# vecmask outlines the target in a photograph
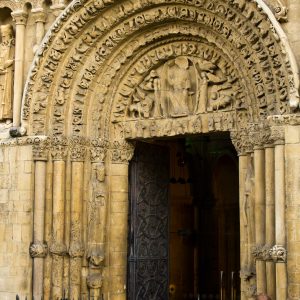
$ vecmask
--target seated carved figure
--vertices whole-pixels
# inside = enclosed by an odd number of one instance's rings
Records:
[[[12,110],[13,88],[13,73],[14,51],[14,46],[13,29],[12,25],[8,24],[0,26],[1,37],[0,52],[0,120],[8,120],[12,119]]]

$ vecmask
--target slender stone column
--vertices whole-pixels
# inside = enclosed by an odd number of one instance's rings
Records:
[[[46,16],[45,13],[42,8],[38,8],[34,10],[32,10],[32,12],[34,15],[34,17],[36,25],[36,39],[35,44],[33,48],[33,52],[35,53],[40,45],[45,33],[45,31],[44,24],[46,20]]]
[[[109,248],[110,282],[109,291],[109,299],[116,300],[126,299],[126,277],[127,255],[128,218],[128,164],[133,155],[133,149],[132,145],[123,141],[113,143],[111,151],[112,157],[109,173],[110,177],[110,199],[109,222],[109,231],[110,235],[109,240],[110,241]]]
[[[265,168],[266,190],[266,238],[265,255],[266,265],[267,287],[267,292],[271,299],[276,299],[276,278],[275,265],[269,254],[269,250],[275,243],[275,183],[274,154],[274,145],[269,145],[265,147]]]
[[[41,141],[39,145],[35,145],[33,148],[34,159],[35,163],[34,196],[34,217],[33,238],[33,242],[30,247],[30,253],[33,260],[33,297],[36,299],[41,299],[43,296],[43,280],[44,258],[47,254],[48,250],[47,245],[44,241],[44,232],[45,210],[46,182],[47,153],[48,155],[46,144],[47,141]]]
[[[69,250],[70,260],[70,299],[79,299],[81,296],[81,276],[82,258],[84,253],[82,229],[83,220],[82,219],[83,186],[84,168],[84,162],[86,150],[86,146],[83,139],[79,138],[73,138],[70,143],[71,149],[71,159],[72,163],[71,178],[71,213],[70,246]]]
[[[64,241],[64,230],[65,196],[65,173],[66,171],[65,160],[67,152],[66,149],[66,140],[61,139],[57,139],[53,144],[52,154],[53,158],[53,196],[52,239],[52,243],[50,249],[52,256],[52,295],[51,299],[57,300],[62,298],[63,294],[63,267],[64,255],[66,255],[67,251]]]
[[[274,259],[276,262],[276,299],[287,299],[287,277],[286,260],[282,261],[280,256],[278,260],[278,249],[286,249],[286,241],[285,208],[285,148],[283,140],[278,140],[275,145],[275,208],[276,226],[275,224],[276,232],[276,245],[274,251]]]
[[[17,11],[12,13],[12,16],[15,22],[16,28],[16,42],[15,53],[14,84],[14,88],[13,111],[13,127],[19,127],[21,123],[21,106],[23,86],[23,77],[24,63],[25,31],[25,27],[27,20],[27,14],[22,11]]]
[[[259,148],[255,148],[254,153],[254,159],[255,181],[255,232],[256,246],[260,248],[265,245],[265,218],[266,214],[265,209],[265,153],[264,149]],[[259,258],[256,262],[257,284],[257,289],[258,293],[265,292],[267,288],[266,283],[266,265],[264,261]]]

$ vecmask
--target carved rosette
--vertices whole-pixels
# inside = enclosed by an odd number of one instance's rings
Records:
[[[29,249],[30,256],[33,258],[43,258],[47,256],[48,252],[48,246],[46,242],[36,241],[31,243]]]
[[[103,278],[102,274],[98,274],[98,273],[96,274],[92,274],[88,275],[87,280],[87,284],[90,289],[98,289],[102,287],[103,282]]]
[[[286,263],[287,261],[287,250],[281,245],[274,245],[269,251],[270,255],[272,259],[275,263]]]
[[[68,254],[68,251],[66,245],[61,243],[55,242],[51,244],[49,250],[50,253],[58,256],[64,256]]]
[[[107,149],[109,144],[107,141],[99,139],[92,139],[90,143],[90,158],[92,162],[104,162],[106,155]]]
[[[119,141],[118,140],[111,143],[111,159],[113,163],[127,163],[132,159],[134,152],[134,145],[131,143],[123,140]]]
[[[70,157],[72,161],[84,161],[86,156],[86,149],[87,145],[85,138],[81,137],[71,137],[69,141]]]
[[[84,253],[84,248],[82,244],[83,243],[77,242],[71,242],[69,249],[69,254],[71,258],[74,258],[83,257]]]
[[[62,136],[60,137],[53,137],[51,143],[51,151],[52,159],[55,160],[63,160],[66,158],[68,151],[68,147],[67,149],[68,144],[68,140],[66,137]]]
[[[48,159],[48,155],[50,147],[50,140],[51,139],[47,138],[43,140],[40,140],[38,138],[33,146],[33,159],[36,161],[47,161]]]

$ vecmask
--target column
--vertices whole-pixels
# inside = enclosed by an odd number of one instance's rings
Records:
[[[40,45],[45,33],[44,22],[45,24],[46,16],[42,8],[38,8],[34,10],[32,10],[32,12],[34,15],[34,17],[36,25],[36,39],[35,44],[33,48],[33,52],[35,53]]]
[[[71,210],[70,241],[69,253],[70,257],[70,299],[81,299],[81,278],[82,258],[84,254],[82,227],[83,222],[82,215],[83,193],[84,162],[85,156],[85,145],[84,140],[78,138],[73,138],[70,143],[71,153]]]
[[[25,31],[25,27],[27,20],[27,14],[22,11],[17,11],[12,13],[12,16],[15,22],[16,28],[16,34],[15,57],[14,80],[14,87],[13,110],[13,127],[20,127],[21,121],[21,107],[23,87],[24,69],[24,63]]]
[[[46,192],[46,173],[47,161],[48,157],[47,140],[46,140],[37,145],[33,145],[33,152],[35,169],[34,186],[34,211],[33,242],[30,246],[30,254],[33,259],[33,298],[38,299],[43,299],[43,286],[44,258],[46,257],[48,250],[47,244],[44,241],[45,202]]]
[[[66,165],[65,161],[67,153],[66,148],[66,140],[62,139],[56,139],[53,143],[52,147],[53,167],[53,194],[52,217],[52,242],[50,247],[50,251],[52,255],[52,300],[61,299],[63,296],[63,267],[64,257],[67,253],[66,246],[64,242],[64,235],[65,191],[65,171]]]
[[[286,211],[285,207],[286,203],[285,198],[285,147],[283,139],[278,139],[275,143],[275,218],[276,222],[275,227],[275,238],[276,244],[273,248],[273,258],[276,263],[276,299],[287,299],[287,279],[286,256],[286,220],[285,215]]]
[[[262,253],[261,252],[262,247],[265,245],[265,219],[266,215],[265,208],[265,153],[264,149],[255,146],[254,151],[254,159],[255,181],[255,233],[256,247],[258,248],[258,252]],[[256,262],[257,284],[257,293],[266,292],[266,266],[265,261],[262,260],[261,255],[258,255]]]
[[[125,141],[121,141],[113,144],[111,151],[111,164],[109,169],[110,187],[109,225],[109,266],[110,274],[109,299],[114,300],[126,300],[126,284],[127,248],[128,226],[128,164],[133,155],[133,146]]]
[[[266,241],[265,252],[266,266],[267,288],[267,293],[272,299],[276,300],[276,280],[275,265],[272,259],[269,254],[269,250],[275,243],[275,177],[274,154],[274,145],[266,145],[265,148],[265,168],[266,190]]]

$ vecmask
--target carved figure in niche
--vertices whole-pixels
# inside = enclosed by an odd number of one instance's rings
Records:
[[[0,113],[0,120],[7,120],[8,124],[12,118],[12,112],[13,90],[13,67],[15,48],[14,46],[15,42],[13,35],[13,29],[12,25],[9,24],[0,26],[1,37],[0,52]]]
[[[163,107],[168,109],[169,115],[172,117],[178,117],[187,116],[189,113],[189,109],[192,105],[192,97],[193,93],[192,88],[191,75],[189,70],[190,62],[186,57],[180,56],[175,59],[164,64],[161,83],[161,100],[163,104]]]
[[[252,246],[254,245],[255,241],[254,215],[254,171],[252,157],[248,159],[248,164],[245,182],[245,191],[243,204],[242,209],[242,216],[245,229],[245,235],[246,235],[245,239],[247,251],[245,266],[246,270],[245,271],[246,275],[245,276],[249,280],[255,273],[255,266],[254,261],[252,257]]]

